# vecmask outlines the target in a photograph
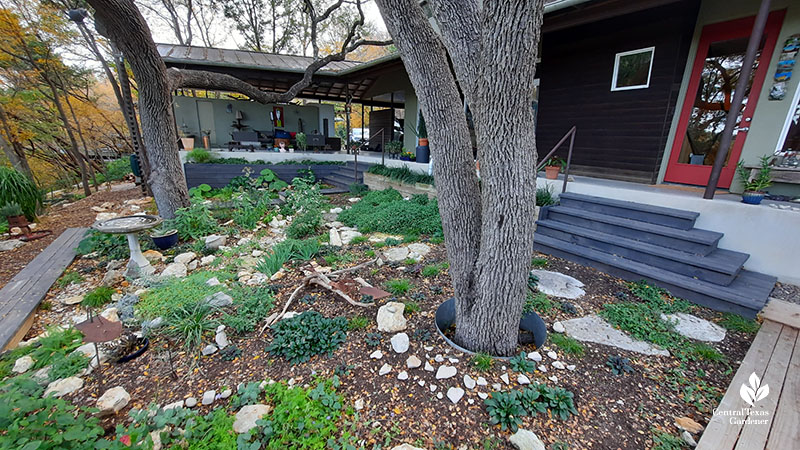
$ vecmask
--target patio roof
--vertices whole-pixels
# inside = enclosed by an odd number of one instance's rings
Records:
[[[267,92],[284,92],[302,77],[306,67],[312,62],[314,58],[304,56],[267,53],[262,52],[169,44],[157,44],[158,50],[167,67],[209,71],[229,74],[249,83]],[[348,91],[353,97],[353,101],[369,105],[390,107],[392,103],[386,99],[373,98],[366,93],[380,76],[405,70],[398,54],[391,54],[368,62],[346,61],[332,62],[315,73],[312,84],[302,91],[298,97],[312,99],[339,101],[345,101]],[[398,102],[399,96],[394,101],[394,107],[402,107],[402,102]]]

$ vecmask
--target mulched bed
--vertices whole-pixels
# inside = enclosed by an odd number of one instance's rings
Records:
[[[118,415],[102,422],[110,433],[116,424],[124,422],[129,408],[144,408],[153,402],[162,405],[190,397],[200,398],[205,390],[235,387],[238,383],[268,379],[289,380],[301,385],[313,383],[316,376],[331,376],[337,372],[343,383],[339,391],[349,405],[362,398],[365,405],[358,418],[356,433],[368,449],[375,443],[397,445],[406,442],[433,448],[436,443],[447,442],[455,448],[464,443],[470,448],[482,448],[486,442],[495,442],[494,448],[513,448],[506,439],[510,433],[489,425],[489,418],[478,392],[492,392],[491,383],[502,383],[500,376],[506,372],[512,381],[508,387],[517,388],[516,374],[499,361],[488,372],[479,372],[469,363],[469,357],[449,347],[437,334],[433,324],[435,309],[453,293],[446,272],[428,279],[419,273],[422,266],[446,261],[444,245],[431,245],[432,250],[420,265],[385,265],[376,271],[373,265],[353,274],[382,289],[387,279],[408,279],[414,287],[398,301],[410,301],[412,293],[421,310],[407,316],[411,348],[405,355],[392,352],[389,333],[384,333],[378,348],[365,343],[366,334],[376,332],[376,310],[391,297],[366,308],[354,306],[318,288],[308,288],[311,299],[296,300],[289,311],[315,310],[327,317],[368,317],[368,329],[348,332],[347,341],[331,356],[318,356],[303,364],[292,365],[265,352],[271,331],[239,337],[229,330],[230,341],[243,351],[234,361],[224,361],[219,353],[206,357],[199,355],[199,350],[188,353],[178,344],[155,338],[143,356],[127,364],[108,364],[85,378],[85,387],[67,398],[77,405],[91,405],[108,387],[123,386],[132,396],[131,404]],[[684,415],[706,424],[747,350],[753,336],[729,331],[724,342],[712,345],[726,356],[726,362],[687,361],[683,379],[673,375],[683,364],[675,358],[647,356],[584,342],[585,356],[568,356],[548,342],[541,351],[556,350],[562,363],[577,365],[576,371],[549,369],[547,373],[527,374],[535,381],[572,390],[579,415],[563,421],[542,414],[524,419],[524,428],[532,430],[549,446],[560,441],[575,449],[650,448],[653,428],[678,436],[673,420]],[[587,295],[573,302],[579,314],[569,315],[557,307],[543,317],[547,324],[598,311],[604,303],[620,301],[615,294],[621,291],[631,294],[623,281],[587,267],[553,257],[538,255],[549,260],[546,269],[565,273],[584,282]],[[454,365],[459,373],[449,380],[435,380],[435,372],[406,368],[405,360],[412,354],[439,367],[433,360],[436,354],[459,359]],[[454,386],[463,387],[464,374],[486,377],[490,385],[469,390],[457,405],[435,396]],[[53,302],[53,311],[39,311],[33,336],[48,323],[62,323],[79,311],[78,306],[64,306]],[[302,277],[299,265],[278,281],[275,311],[279,311]],[[629,358],[636,372],[615,377],[605,364],[611,354]],[[124,190],[76,207],[76,217],[88,220],[89,205],[104,201],[120,201],[135,193]],[[78,259],[72,269],[90,273],[88,280],[97,282],[105,271],[90,260]],[[378,250],[366,243],[343,249],[358,256],[349,266],[370,260],[365,252]],[[692,313],[710,320],[719,320],[720,314],[698,307]],[[394,368],[386,376],[378,376],[378,369],[386,362]],[[384,356],[379,360],[369,359],[369,354],[380,348]],[[403,381],[396,379],[400,370],[407,370],[411,378]],[[338,196],[333,203],[345,205],[347,196]],[[62,223],[74,226],[60,211]],[[429,390],[431,382],[437,386],[436,393]],[[693,397],[699,388],[705,397]],[[557,384],[546,378],[556,374]],[[52,289],[51,300],[61,289]]]
[[[0,253],[0,289],[65,230],[72,227],[87,227],[93,224],[98,213],[92,210],[92,206],[98,206],[106,202],[112,202],[118,205],[127,200],[141,197],[141,190],[131,183],[113,185],[112,189],[104,185],[90,196],[71,203],[67,206],[59,205],[51,207],[37,219],[37,230],[51,230],[52,234],[43,238],[29,242],[22,246],[10,251]]]

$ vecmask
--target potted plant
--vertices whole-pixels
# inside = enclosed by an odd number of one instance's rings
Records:
[[[184,123],[179,131],[180,139],[184,150],[189,151],[193,149],[195,142],[195,138],[193,134],[189,130],[188,125]]]
[[[23,228],[28,226],[28,222],[19,203],[12,202],[5,205],[0,209],[0,215],[6,217],[9,229],[16,227]]]
[[[765,189],[772,185],[771,177],[770,156],[762,156],[760,159],[760,166],[757,172],[753,174],[750,169],[745,168],[744,163],[740,160],[737,165],[737,172],[742,181],[744,189],[742,196],[742,203],[757,205],[761,203],[766,194]]]
[[[304,152],[307,148],[307,137],[304,133],[300,132],[299,132],[295,134],[295,138],[296,144],[299,150]]]
[[[386,144],[386,150],[388,151],[392,158],[397,158],[401,153],[403,149],[402,147],[402,143],[399,141],[391,141]]]
[[[420,117],[418,129],[415,132],[418,138],[418,145],[416,148],[416,161],[422,163],[428,163],[430,159],[430,152],[429,143],[427,135],[427,131],[424,117],[420,112]]]
[[[151,231],[150,237],[155,245],[161,250],[166,250],[177,244],[178,240],[178,229],[172,228],[165,221],[161,226]]]
[[[557,179],[559,173],[565,165],[565,161],[561,158],[556,156],[552,156],[545,164],[546,178],[553,180]]]

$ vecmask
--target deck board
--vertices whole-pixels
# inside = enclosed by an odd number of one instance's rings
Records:
[[[731,415],[717,415],[713,416],[699,442],[697,448],[703,450],[731,450],[735,449],[760,450],[766,449],[779,450],[794,448],[800,439],[800,355],[800,324],[797,320],[800,315],[800,305],[774,300],[760,314],[765,320],[719,405],[716,411],[739,411],[749,406],[740,396],[741,385],[749,385],[749,377],[754,373],[761,378],[761,386],[768,385],[770,392],[766,397],[756,402],[746,417],[740,415],[731,423]],[[756,420],[768,419],[767,423],[743,423],[745,419]],[[757,414],[765,411],[770,413],[766,416]]]
[[[77,246],[85,234],[86,228],[69,228],[59,236],[0,290],[0,349],[8,348],[17,344],[31,326],[31,318],[39,304],[55,282],[59,278],[75,257]]]

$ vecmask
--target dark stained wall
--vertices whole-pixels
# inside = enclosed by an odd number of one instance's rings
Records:
[[[539,108],[537,123],[537,146],[540,157],[544,156],[573,125],[578,126],[572,162],[575,173],[600,177],[651,183],[655,181],[666,143],[696,21],[698,1],[684,1],[660,7],[545,34],[542,45],[542,60],[536,73],[540,79]],[[655,46],[655,53],[649,88],[614,92],[610,91],[616,53],[643,48]],[[558,153],[566,158],[566,146]]]

